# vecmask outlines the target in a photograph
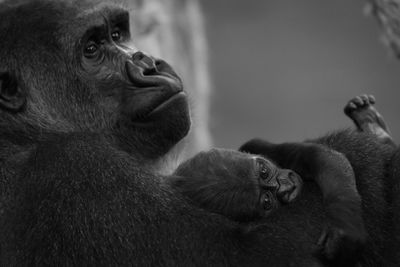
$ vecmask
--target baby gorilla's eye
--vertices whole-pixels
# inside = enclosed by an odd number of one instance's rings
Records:
[[[266,166],[265,165],[264,163],[261,167],[260,172],[263,174],[267,174],[268,172],[268,170]]]
[[[264,210],[268,211],[272,209],[273,209],[273,203],[272,196],[268,193],[264,195],[263,204],[263,206]]]
[[[111,37],[114,42],[117,42],[121,40],[122,39],[122,35],[120,30],[115,30],[111,33]]]
[[[268,167],[265,162],[260,160],[261,161],[258,161],[260,175],[262,179],[266,179],[269,178],[270,171]]]

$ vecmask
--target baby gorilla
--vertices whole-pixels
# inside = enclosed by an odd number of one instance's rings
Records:
[[[296,199],[301,190],[302,184],[302,180],[299,175],[291,170],[279,168],[275,163],[262,157],[231,150],[219,149],[213,149],[209,151],[200,153],[196,156],[180,165],[176,171],[174,176],[169,181],[174,189],[180,192],[196,205],[213,212],[224,215],[234,220],[244,222],[267,216],[277,209],[280,205],[289,203]]]
[[[354,171],[347,157],[342,153],[326,145],[311,141],[279,144],[273,144],[260,139],[254,139],[241,146],[240,152],[221,149],[215,149],[208,152],[203,152],[183,163],[167,181],[175,190],[179,192],[195,205],[240,222],[248,222],[268,216],[280,206],[291,202],[297,198],[301,192],[302,180],[314,180],[321,190],[326,220],[323,227],[323,231],[318,241],[318,255],[335,266],[349,266],[356,261],[365,244],[367,236],[361,210],[361,199],[357,189]],[[370,132],[381,140],[391,141],[382,120],[378,120],[378,113],[372,107],[374,100],[372,96],[363,96],[354,99],[348,103],[345,110],[346,114],[353,119],[360,131]]]

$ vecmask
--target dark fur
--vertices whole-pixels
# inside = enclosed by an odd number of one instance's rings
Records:
[[[395,149],[390,145],[386,145],[379,142],[375,137],[367,134],[345,131],[322,138],[318,141],[334,149],[343,153],[350,161],[354,170],[357,180],[357,188],[362,197],[363,205],[364,218],[370,238],[365,251],[363,259],[361,260],[362,266],[396,266],[400,259],[392,253],[387,253],[391,247],[391,242],[394,238],[395,233],[390,222],[392,220],[390,212],[391,208],[390,199],[392,194],[397,195],[399,191],[393,186],[400,177],[398,174],[394,173],[393,166],[400,166],[396,163],[392,165],[391,160]],[[400,206],[396,206],[397,214],[400,210]],[[399,247],[399,243],[394,247]]]
[[[19,8],[14,1],[0,5],[0,72],[10,72],[18,83],[18,94],[8,93],[18,99],[26,93],[26,103],[16,110],[2,110],[0,118],[0,154],[1,158],[0,195],[0,266],[187,266],[234,265],[285,266],[314,266],[318,262],[312,254],[324,220],[320,192],[311,184],[298,202],[284,208],[276,215],[246,232],[237,224],[221,216],[209,213],[190,205],[161,182],[163,178],[152,173],[151,164],[171,149],[188,131],[187,108],[184,103],[164,114],[158,124],[143,128],[130,124],[129,117],[121,117],[118,112],[106,112],[104,99],[92,93],[96,88],[85,80],[77,60],[76,39],[91,20],[87,17],[77,18],[87,8],[82,1],[73,4],[50,1],[36,1]],[[359,190],[365,200],[365,217],[373,242],[370,252],[365,254],[366,266],[382,266],[385,244],[387,187],[382,172],[393,153],[366,135],[346,132],[324,139],[329,145],[346,154],[352,164],[358,179]],[[97,18],[108,12],[104,11],[97,14]]]
[[[201,152],[193,158],[181,164],[175,172],[173,177],[166,180],[172,188],[187,197],[192,204],[239,221],[249,221],[261,216],[261,213],[257,205],[259,203],[258,196],[259,191],[258,177],[255,177],[255,167],[245,154],[233,151],[215,149],[208,152]]]
[[[400,203],[398,195],[400,174],[399,169],[399,149],[390,145],[382,144],[375,136],[351,130],[346,130],[330,134],[322,138],[306,142],[321,144],[344,154],[351,164],[357,179],[357,188],[361,195],[363,202],[363,215],[369,235],[365,249],[360,259],[361,266],[397,266],[400,261],[398,249],[399,245],[399,219]],[[304,188],[304,192],[297,202],[283,208],[268,220],[272,224],[276,224],[286,228],[293,236],[293,240],[309,240],[311,232],[310,226],[318,227],[318,220],[320,224],[322,211],[320,206],[321,200],[317,197],[319,193],[314,184],[308,183]],[[314,246],[304,246],[295,246],[297,253],[305,253]]]
[[[278,167],[272,162],[262,157],[257,157],[250,154],[232,150],[224,149],[212,149],[209,151],[200,153],[180,165],[174,173],[174,175],[165,181],[175,190],[186,197],[192,204],[213,212],[224,215],[231,219],[243,222],[247,222],[268,216],[278,209],[282,202],[286,204],[294,200],[301,189],[301,179],[297,174],[290,170],[285,170]]]
[[[364,251],[361,256],[360,260],[361,266],[397,266],[400,259],[398,251],[399,244],[399,218],[400,204],[398,195],[399,189],[399,150],[388,144],[384,144],[372,135],[350,130],[346,130],[330,134],[322,138],[306,142],[320,144],[344,154],[351,164],[355,174],[358,190],[362,198],[363,216],[369,236]],[[293,230],[293,238],[301,239],[305,237],[303,231],[309,231],[305,225],[294,224],[293,220],[305,224],[314,224],[317,216],[320,220],[317,209],[320,200],[315,200],[313,195],[318,195],[313,185],[309,183],[304,188],[304,192],[298,202],[283,208],[269,220]],[[352,221],[354,214],[344,214],[343,221]],[[302,251],[302,247],[296,247],[297,251]],[[289,167],[287,163],[283,163],[283,167]],[[310,218],[304,221],[303,216]]]
[[[387,253],[390,249],[394,233],[391,223],[390,202],[390,195],[398,193],[393,186],[391,177],[396,180],[400,177],[393,173],[391,159],[395,150],[391,145],[382,144],[375,136],[362,133],[356,133],[349,130],[348,131],[340,132],[320,139],[317,141],[344,154],[351,163],[357,179],[357,188],[361,195],[363,202],[363,217],[370,237],[365,249],[364,255],[360,261],[363,266],[396,266],[400,259],[392,253]],[[400,211],[400,206],[395,209]],[[400,244],[396,244],[397,248]]]

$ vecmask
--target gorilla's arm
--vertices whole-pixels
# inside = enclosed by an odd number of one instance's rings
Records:
[[[362,217],[361,204],[361,200],[356,187],[354,173],[350,164],[346,157],[342,154],[338,152],[321,145],[306,143],[293,143],[273,144],[260,139],[254,139],[241,146],[240,151],[247,152],[264,156],[274,161],[283,168],[288,168],[292,169],[298,173],[304,178],[314,180],[319,186],[321,190],[328,217],[328,227],[326,228],[319,241],[322,249],[322,253],[327,259],[344,258],[348,258],[342,254],[346,254],[350,257],[354,256],[354,252],[361,248],[366,238],[366,234]]]

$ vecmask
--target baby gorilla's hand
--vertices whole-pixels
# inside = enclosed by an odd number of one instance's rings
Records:
[[[330,266],[355,266],[364,248],[366,241],[367,235],[363,220],[360,215],[362,214],[358,199],[352,200],[337,200],[331,203],[328,207],[328,221],[318,242],[319,249],[317,251],[317,255],[322,258],[322,260]]]
[[[210,211],[224,215],[238,221],[247,221],[266,216],[279,207],[280,203],[288,203],[294,200],[300,192],[301,184],[301,180],[299,176],[290,170],[281,170],[271,162],[261,157],[236,151],[223,149],[213,149],[207,152],[202,152],[180,165],[172,177],[168,180],[174,189],[180,192],[194,204]]]

